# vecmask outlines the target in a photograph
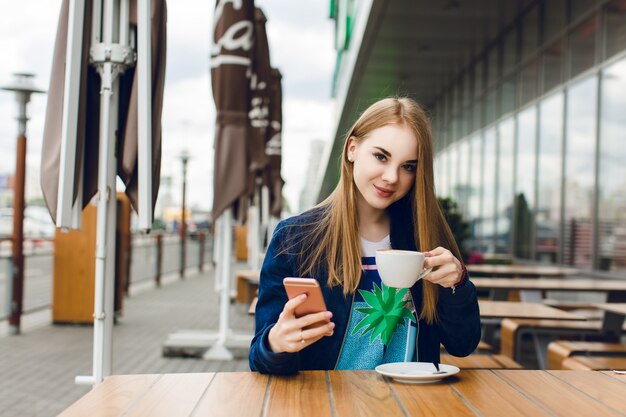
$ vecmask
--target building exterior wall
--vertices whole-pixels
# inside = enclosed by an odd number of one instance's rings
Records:
[[[548,0],[534,2],[459,74],[431,109],[436,143],[435,177],[438,194],[455,199],[471,224],[472,236],[468,243],[469,249],[484,252],[509,253],[518,258],[573,265],[584,270],[603,271],[618,275],[626,272],[626,1]]]

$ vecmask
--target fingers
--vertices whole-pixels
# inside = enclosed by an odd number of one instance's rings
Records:
[[[438,247],[425,253],[426,257],[424,264],[424,268],[436,268],[427,275],[424,279],[447,288],[454,286],[460,279],[462,272],[462,267],[460,261],[448,250],[442,247]]]
[[[307,298],[307,294],[303,293],[298,296],[291,299],[286,303],[281,314],[282,315],[295,316],[295,310],[297,307],[305,302]]]

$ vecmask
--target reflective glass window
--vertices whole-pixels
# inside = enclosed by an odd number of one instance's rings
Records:
[[[484,91],[483,92],[484,86],[484,59],[479,59],[476,63],[474,67],[474,90],[475,98],[479,98],[483,95]]]
[[[542,91],[545,93],[562,84],[564,80],[565,50],[565,40],[562,38],[553,43],[543,52],[542,59],[543,70]]]
[[[601,89],[600,148],[598,202],[598,244],[599,256],[598,265],[600,269],[618,273],[623,276],[626,272],[626,144],[623,138],[626,131],[626,67],[626,59],[622,59],[603,70],[602,85]]]
[[[537,4],[523,17],[522,36],[522,61],[529,57],[536,52],[539,42],[539,9]]]
[[[534,228],[535,181],[537,133],[537,109],[534,105],[521,111],[518,115],[517,129],[515,187],[515,205],[514,216],[515,240],[513,246],[515,256],[524,259],[531,259],[532,255]]]
[[[470,187],[469,180],[470,156],[470,142],[467,138],[458,143],[458,171],[457,194],[457,202],[463,216],[467,219],[468,213],[468,198]]]
[[[487,73],[488,83],[487,87],[490,87],[496,84],[500,77],[499,64],[499,56],[500,48],[496,45],[490,49],[487,56],[488,57],[488,61]]]
[[[596,121],[597,75],[581,81],[568,89],[567,100],[565,162],[564,195],[564,232],[563,263],[586,269],[591,269],[593,264],[592,255],[592,229],[593,197],[595,177]]]
[[[615,0],[606,5],[605,12],[606,38],[606,58],[610,57],[626,49],[626,0]]]
[[[531,60],[522,70],[520,74],[519,91],[520,106],[534,99],[538,96],[538,86],[539,66],[537,60]]]
[[[449,187],[447,196],[457,201],[457,195],[458,173],[458,161],[457,142],[448,148],[447,152],[448,156],[449,174],[449,179],[448,181]]]
[[[484,137],[483,154],[483,198],[481,222],[481,230],[482,240],[481,245],[482,251],[493,253],[495,250],[495,238],[496,232],[495,228],[496,222],[495,216],[496,200],[496,156],[496,140],[497,136],[495,127],[491,127],[485,131]]]
[[[470,187],[468,191],[468,204],[469,214],[468,219],[471,227],[470,238],[468,244],[468,248],[475,250],[481,250],[480,242],[481,232],[480,228],[481,224],[482,190],[483,185],[482,180],[483,155],[482,152],[482,135],[479,133],[474,135],[470,139],[470,144],[471,164],[469,170],[469,179]]]
[[[511,253],[511,244],[513,201],[514,148],[515,132],[515,126],[514,119],[511,117],[502,121],[499,125],[498,152],[497,161],[497,215],[495,249],[497,253]]]
[[[514,111],[516,107],[516,87],[517,89],[516,77],[513,76],[508,78],[503,81],[501,89],[501,99],[500,114],[503,115]]]
[[[497,116],[498,116],[497,112],[498,108],[497,103],[497,90],[494,89],[487,94],[486,100],[485,119],[486,117],[485,123],[488,124],[496,120]]]
[[[516,66],[518,62],[518,31],[516,26],[513,26],[505,35],[503,45],[504,45],[503,54],[503,73],[506,74],[510,73]]]
[[[535,257],[541,261],[554,263],[559,261],[561,209],[562,155],[563,143],[563,95],[561,91],[541,101],[540,106],[540,116],[538,154],[538,188],[536,210]]]
[[[571,3],[571,20],[573,21],[575,20],[584,14],[588,12],[597,4],[602,2],[602,0],[571,0],[570,5]]]
[[[573,30],[570,36],[570,77],[574,77],[583,71],[591,67],[595,64],[596,45],[596,33],[598,29],[598,20],[596,15],[584,21]]]
[[[566,0],[546,0],[544,7],[544,26],[545,40],[551,40],[562,31],[565,27],[567,19],[567,15]]]

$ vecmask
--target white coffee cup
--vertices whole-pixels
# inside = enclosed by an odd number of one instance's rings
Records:
[[[380,276],[383,283],[389,287],[400,288],[407,288],[411,287],[420,279],[426,276],[433,268],[424,270],[425,255],[421,252],[405,250],[388,249],[386,250],[377,250],[375,255],[377,268]]]

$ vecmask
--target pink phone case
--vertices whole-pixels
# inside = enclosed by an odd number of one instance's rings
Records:
[[[299,317],[314,313],[322,312],[327,310],[321,290],[317,280],[310,278],[300,278],[288,277],[283,279],[283,283],[289,299],[296,297],[306,292],[308,298],[304,303],[297,307],[295,311],[296,317]]]

